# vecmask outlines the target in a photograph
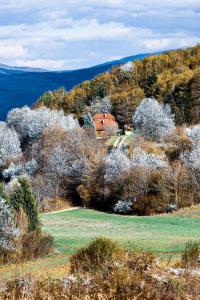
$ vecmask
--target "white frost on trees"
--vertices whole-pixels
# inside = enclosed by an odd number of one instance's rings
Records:
[[[123,173],[124,172],[128,170],[130,166],[130,161],[126,154],[123,151],[119,150],[113,150],[107,157],[105,163],[105,181],[108,182],[115,182],[120,179]]]
[[[116,212],[123,213],[127,213],[132,211],[133,201],[127,200],[128,201],[119,200],[115,205],[113,209]]]
[[[19,236],[20,232],[20,231],[14,224],[14,219],[11,210],[4,199],[0,197],[0,252],[9,251],[14,251],[16,247],[16,241]]]
[[[193,149],[190,151],[185,152],[180,155],[180,159],[184,162],[185,165],[195,173],[199,173],[200,171],[200,143],[196,143],[198,144],[194,145]]]
[[[10,129],[4,122],[0,123],[0,166],[3,165],[6,160],[9,160],[14,157],[20,154],[21,154],[21,150],[20,143],[17,132],[13,129]]]
[[[128,62],[120,66],[120,70],[126,72],[130,72],[134,69],[134,65],[133,62],[129,61],[131,62]]]
[[[75,151],[70,151],[73,149],[63,147],[60,145],[56,145],[48,155],[46,160],[45,167],[45,171],[50,174],[51,173],[52,175],[61,177],[66,176],[74,179],[75,180],[79,181],[82,175],[82,173],[84,170],[85,161],[84,163],[84,157],[79,156],[79,154],[74,152]],[[78,148],[77,151],[78,153]]]
[[[43,173],[44,179],[47,183],[52,188],[56,195],[56,196],[65,194],[68,189],[72,189],[76,186],[80,184],[81,178],[86,166],[86,164],[88,157],[88,152],[87,145],[85,142],[84,131],[80,129],[78,130],[67,132],[64,138],[53,145],[46,154],[43,163]]]
[[[12,162],[7,169],[4,170],[2,174],[4,179],[9,180],[11,180],[17,178],[22,175],[31,175],[38,169],[38,165],[35,159],[33,159],[24,163],[15,164]]]
[[[150,170],[155,170],[159,169],[168,168],[169,166],[168,162],[161,157],[157,155],[151,153],[147,153],[140,149],[134,153],[131,158],[131,166],[134,167],[142,167],[146,168]]]
[[[175,130],[175,125],[174,118],[172,114],[169,106],[162,106],[164,105],[158,103],[155,99],[149,98],[143,100],[137,108],[135,113],[133,117],[133,122],[137,130],[138,129],[140,133],[140,134],[147,138],[152,139],[159,141],[171,133]]]
[[[90,107],[89,106],[89,110],[93,115],[99,113],[111,113],[112,109],[112,105],[109,98],[107,97],[105,97],[102,99],[97,98],[93,100]]]
[[[10,111],[7,117],[7,122],[8,126],[13,127],[19,134],[21,139],[34,140],[38,138],[45,129],[53,126],[57,126],[61,127],[66,130],[70,130],[79,127],[78,121],[74,119],[72,115],[65,116],[63,111],[59,111],[51,110],[47,108],[42,108],[34,110],[29,108],[28,106],[24,106],[26,107],[14,109]]]
[[[193,146],[191,151],[187,151],[183,153],[181,153],[180,158],[187,167],[195,173],[199,173],[200,171],[200,123],[192,128],[186,128],[186,133],[193,143]]]
[[[186,133],[191,140],[195,143],[200,143],[200,124],[199,124],[197,125],[196,125],[192,128],[186,128]]]
[[[119,180],[123,174],[123,173],[128,171],[132,168],[139,167],[146,168],[152,171],[155,170],[167,168],[169,167],[167,160],[163,157],[151,153],[147,153],[141,149],[137,149],[132,155],[130,158],[121,150],[115,150],[110,153],[107,157],[105,163],[105,181],[107,182],[111,182]]]

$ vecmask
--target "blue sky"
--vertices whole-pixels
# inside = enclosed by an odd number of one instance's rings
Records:
[[[111,60],[140,53],[152,52],[165,49],[172,49],[190,46],[200,43],[200,0],[128,0],[7,0],[0,0],[0,62],[11,65],[38,67],[55,70],[68,69],[75,69],[94,65]]]

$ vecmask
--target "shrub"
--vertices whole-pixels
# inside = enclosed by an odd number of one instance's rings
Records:
[[[190,242],[186,243],[184,252],[182,256],[182,264],[185,266],[191,265],[195,265],[200,263],[200,242],[194,241],[188,241]]]
[[[22,251],[21,256],[23,261],[34,259],[48,255],[48,254],[53,252],[54,246],[54,240],[52,236],[39,230],[35,231],[26,233],[23,237],[21,242],[22,244]]]
[[[168,136],[166,140],[165,140],[167,148],[166,147],[165,152],[167,156],[170,161],[174,161],[179,159],[181,153],[188,151],[192,149],[192,142],[190,138],[187,135],[183,127],[178,127],[175,132]]]
[[[107,269],[108,268],[112,266],[112,264],[117,258],[120,254],[122,250],[118,244],[117,242],[113,241],[110,239],[102,237],[98,237],[88,245],[89,246],[84,247],[79,250],[72,256],[71,261],[71,268],[72,272],[82,271],[85,272],[93,272],[97,270]]]
[[[126,258],[124,258],[124,262],[125,261],[128,268],[136,272],[143,272],[148,270],[156,266],[156,259],[155,255],[151,252],[149,251],[145,251],[141,249],[137,249],[135,246],[132,250],[126,253]]]
[[[127,213],[132,211],[133,201],[129,201],[131,200],[127,201],[119,200],[115,205],[113,209],[115,211],[113,212],[123,213]]]

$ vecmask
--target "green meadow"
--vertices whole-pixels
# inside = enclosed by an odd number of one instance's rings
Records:
[[[70,211],[60,212],[53,214],[45,214],[40,217],[44,226],[44,230],[50,233],[54,236],[56,245],[56,251],[59,253],[64,253],[71,254],[79,247],[87,244],[92,239],[98,236],[104,236],[117,240],[122,244],[136,245],[137,246],[155,252],[158,256],[166,254],[171,255],[178,255],[183,251],[185,242],[189,240],[195,240],[200,239],[200,208],[196,209],[183,211],[183,213],[141,217],[135,216],[125,216],[112,214],[86,209],[81,209]]]
[[[80,247],[88,243],[97,236],[103,236],[118,240],[121,244],[131,247],[137,246],[149,250],[154,251],[156,255],[162,259],[166,260],[170,259],[174,260],[180,257],[185,244],[189,240],[200,240],[200,205],[191,209],[187,209],[175,214],[169,214],[146,217],[126,216],[110,214],[93,210],[80,208],[76,210],[42,214],[41,221],[43,225],[43,229],[53,235],[55,239],[55,253],[47,257],[32,261],[20,264],[8,265],[0,267],[0,280],[6,280],[18,274],[33,274],[40,276],[56,277],[64,276],[69,270],[69,256]]]

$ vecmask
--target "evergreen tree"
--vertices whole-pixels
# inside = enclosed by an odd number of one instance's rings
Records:
[[[40,97],[38,101],[39,101],[44,105],[49,108],[50,106],[51,105],[52,105],[54,99],[53,94],[51,91],[48,91],[46,92]]]
[[[191,102],[190,109],[190,121],[189,119],[190,123],[192,119],[193,123],[199,123],[200,117],[200,112],[199,108],[200,102],[200,71],[192,78],[191,83],[191,99],[190,104]]]
[[[34,195],[31,187],[29,183],[26,178],[23,177],[18,180],[19,184],[17,185],[16,186],[13,194],[11,197],[11,205],[15,210],[19,210],[21,208],[23,209],[27,216],[29,224],[29,230],[32,231],[39,229],[39,217],[38,212],[37,201]]]
[[[145,94],[145,95],[147,98],[150,97],[159,98],[160,92],[160,87],[158,83],[158,76],[156,71],[154,69],[144,82],[143,86]]]
[[[84,129],[85,127],[86,131],[90,131],[92,135],[92,136],[96,137],[96,131],[94,122],[92,117],[90,113],[86,113],[88,114],[84,116]]]

